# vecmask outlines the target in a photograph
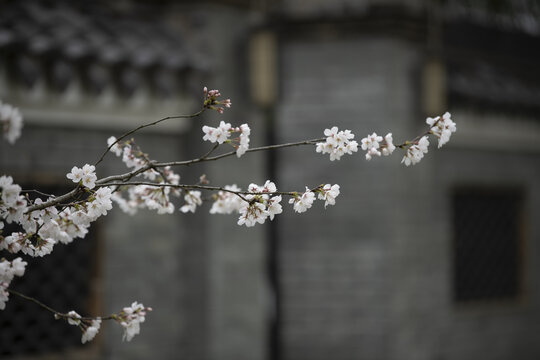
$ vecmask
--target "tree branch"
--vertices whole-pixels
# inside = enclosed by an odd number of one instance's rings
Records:
[[[127,132],[116,139],[116,141],[109,145],[98,161],[93,165],[96,166],[102,162],[107,153],[111,150],[110,149],[120,141],[130,135],[144,128],[156,125],[164,121],[172,119],[184,119],[193,118],[198,116],[202,114],[206,109],[204,106],[202,109],[197,112],[193,114],[185,115],[170,116],[154,121],[154,122],[138,126],[138,127]]]
[[[9,288],[6,288],[6,292],[7,291],[12,294],[32,302],[56,315],[57,317],[64,318],[72,318],[66,313],[62,313],[56,310],[36,299]],[[93,320],[98,318],[102,320],[110,320],[114,319],[114,315],[110,315],[105,317],[81,317],[80,320]]]

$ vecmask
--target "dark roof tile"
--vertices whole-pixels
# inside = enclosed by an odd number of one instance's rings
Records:
[[[189,50],[180,33],[168,27],[163,22],[153,21],[151,13],[139,14],[129,9],[119,12],[106,6],[107,2],[58,0],[52,1],[24,0],[0,2],[0,49],[17,46],[17,51],[26,51],[37,56],[48,53],[68,61],[75,61],[85,58],[91,57],[108,64],[129,63],[136,67],[162,66],[168,68],[198,67],[195,60],[199,56],[194,52]]]

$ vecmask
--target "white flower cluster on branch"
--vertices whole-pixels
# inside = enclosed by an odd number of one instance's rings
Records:
[[[53,310],[56,319],[64,319],[71,325],[77,326],[81,329],[82,333],[81,341],[83,344],[94,339],[98,332],[99,332],[102,320],[114,320],[122,326],[124,331],[122,340],[131,341],[135,335],[140,334],[140,324],[145,321],[146,312],[152,311],[152,308],[143,305],[137,302],[133,302],[130,307],[124,307],[120,313],[112,314],[104,318],[98,317],[83,317],[73,310],[70,311],[64,314]]]
[[[335,126],[330,129],[325,129],[323,134],[327,137],[325,142],[320,142],[316,144],[316,152],[324,154],[329,154],[331,161],[338,160],[345,154],[351,154],[358,151],[358,143],[354,140],[354,134],[349,130],[339,131],[338,127]]]
[[[245,154],[249,147],[250,138],[249,137],[251,130],[247,124],[243,124],[239,127],[233,128],[231,124],[221,121],[218,127],[203,126],[202,130],[204,133],[203,140],[213,143],[222,144],[225,142],[230,143],[236,150],[236,154],[238,158]],[[239,133],[238,137],[228,140],[232,133]]]
[[[23,261],[19,256],[12,261],[9,261],[5,259],[0,259],[0,310],[4,310],[8,300],[9,294],[8,289],[11,282],[15,276],[20,277],[24,275],[25,269],[27,262]]]
[[[438,146],[439,148],[448,142],[451,136],[456,130],[456,125],[451,119],[451,114],[447,111],[442,117],[438,116],[434,118],[428,117],[426,122],[430,127],[427,132],[411,141],[407,141],[402,144],[394,145],[393,140],[392,133],[388,133],[384,138],[374,133],[371,134],[361,140],[361,148],[367,152],[365,156],[367,160],[371,160],[373,156],[387,156],[392,154],[396,148],[400,148],[404,150],[405,154],[401,162],[407,166],[414,165],[421,161],[424,155],[428,153],[429,140],[427,135],[435,135],[438,139]]]
[[[58,319],[64,318],[68,323],[68,324],[77,326],[81,329],[82,333],[81,341],[83,344],[90,341],[94,339],[100,329],[102,320],[98,316],[98,318],[83,319],[77,312],[72,310],[65,314],[61,314],[59,313],[55,314],[55,318]]]
[[[438,116],[434,118],[428,117],[426,122],[430,127],[430,134],[434,134],[438,139],[438,148],[440,148],[449,141],[451,136],[456,130],[456,125],[451,119],[451,113],[447,112],[441,116],[443,117]]]
[[[244,191],[238,185],[210,186],[206,175],[200,176],[198,184],[180,183],[180,176],[172,168],[219,160],[234,155],[239,158],[249,152],[265,151],[305,145],[314,146],[317,153],[328,154],[331,161],[340,160],[342,156],[357,152],[359,146],[351,130],[340,130],[335,126],[324,130],[324,138],[250,148],[251,129],[246,123],[236,127],[221,120],[217,127],[202,125],[203,139],[214,145],[201,157],[183,161],[161,162],[153,160],[137,146],[134,139],[128,137],[134,133],[167,120],[200,116],[205,110],[214,110],[221,114],[232,105],[230,99],[219,100],[220,91],[203,88],[202,109],[194,114],[168,117],[140,126],[120,136],[107,138],[107,148],[95,164],[86,164],[81,167],[74,166],[66,177],[77,185],[67,194],[37,197],[33,200],[9,175],[0,176],[0,250],[32,256],[44,256],[52,252],[56,244],[70,244],[74,239],[84,237],[92,223],[112,209],[114,201],[127,214],[134,214],[140,209],[154,210],[159,214],[172,214],[175,210],[175,199],[183,199],[183,205],[177,207],[182,213],[193,213],[207,201],[213,200],[209,214],[237,214],[237,225],[254,226],[283,213],[282,198],[288,198],[294,212],[302,213],[311,208],[317,199],[324,201],[324,207],[335,205],[341,189],[339,184],[322,184],[313,188],[305,187],[305,191],[279,191],[273,180],[268,180],[262,185],[251,183]],[[73,310],[67,313],[61,313],[40,302],[10,288],[12,277],[23,275],[26,263],[20,257],[12,261],[0,260],[0,309],[5,308],[9,292],[35,303],[82,330],[82,343],[91,341],[99,331],[102,320],[115,320],[124,328],[123,339],[129,341],[138,333],[147,313],[150,309],[136,302],[119,313],[103,317],[83,317]],[[437,137],[439,148],[448,142],[456,127],[449,114],[426,119],[429,130],[412,140],[395,145],[392,132],[383,137],[374,132],[361,140],[361,147],[367,160],[377,157],[392,155],[398,148],[404,151],[402,162],[407,166],[417,164],[428,151],[430,134]],[[0,102],[0,129],[11,144],[18,138],[23,120],[16,108]],[[95,170],[109,152],[115,154],[127,166],[128,172],[99,179]],[[4,223],[16,225],[19,229],[9,234],[3,233]],[[232,146],[233,150],[215,154],[221,146]],[[213,196],[203,196],[208,192]]]

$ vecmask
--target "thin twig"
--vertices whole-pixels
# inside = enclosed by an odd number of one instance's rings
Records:
[[[127,132],[116,139],[116,141],[109,145],[98,161],[93,165],[96,166],[102,162],[104,158],[113,146],[123,139],[132,134],[144,128],[156,125],[164,121],[172,119],[187,119],[196,117],[202,114],[206,109],[204,106],[202,109],[197,112],[193,114],[186,115],[168,116],[150,123],[138,126],[138,127]]]
[[[218,143],[216,143],[207,153],[200,158],[201,159],[205,159],[209,156],[217,149],[220,144]]]
[[[82,191],[82,188],[79,184],[78,186],[69,192],[63,195],[58,196],[46,202],[40,203],[42,204],[35,204],[27,208],[26,213],[29,213],[33,211],[44,209],[51,206],[59,204],[74,197],[80,192]]]
[[[138,186],[140,185],[156,187],[166,187],[177,188],[185,190],[200,190],[219,191],[223,191],[235,194],[252,195],[294,195],[295,192],[261,192],[239,191],[232,190],[221,187],[215,186],[202,185],[194,184],[193,185],[183,184],[157,183],[141,181],[136,182],[118,183],[109,183],[105,185],[99,185],[99,187],[110,186]]]
[[[300,193],[296,191],[288,192],[279,191],[271,192],[260,192],[242,191],[238,191],[227,189],[223,187],[203,185],[193,184],[195,185],[179,184],[161,183],[157,183],[141,181],[136,182],[118,183],[109,183],[105,185],[99,185],[96,187],[113,186],[139,186],[166,187],[177,188],[185,190],[195,190],[222,191],[230,193],[237,195],[262,195],[275,196],[279,195],[290,196],[295,196]],[[310,190],[310,191],[314,191],[320,188],[323,185],[320,185]],[[250,201],[242,197],[246,202]]]
[[[166,162],[158,162],[153,165],[158,167],[171,166],[183,166],[205,161],[214,161],[223,158],[231,156],[236,154],[236,150],[229,152],[212,157],[203,157],[196,159],[186,161]],[[264,146],[253,148],[247,149],[245,153],[272,150],[289,147],[304,145],[312,145],[325,140],[325,138],[320,139],[315,139],[296,142],[273,145]]]
[[[12,294],[20,297],[24,299],[32,302],[49,311],[53,313],[58,317],[65,318],[71,318],[67,313],[63,313],[56,310],[47,305],[40,301],[34,298],[9,288],[5,290]],[[93,319],[109,320],[114,319],[114,315],[110,315],[105,317],[81,317],[80,320],[95,320]]]
[[[39,191],[40,190],[31,189],[29,190],[23,189],[19,192],[23,193],[27,193],[31,192],[35,193],[39,195],[50,197],[54,197],[54,195],[53,194],[49,194]]]

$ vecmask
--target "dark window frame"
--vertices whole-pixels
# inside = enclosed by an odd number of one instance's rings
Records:
[[[526,241],[525,232],[526,192],[523,186],[501,185],[460,185],[453,188],[451,192],[451,210],[453,235],[451,241],[452,254],[451,265],[451,295],[454,305],[479,304],[518,304],[522,302],[525,296],[526,288]],[[475,219],[467,219],[467,216],[482,216],[482,209],[487,208],[501,200],[506,202],[507,207],[492,209],[496,214],[495,219],[486,220],[486,215],[480,220],[485,222],[483,226],[492,225],[486,230],[494,232],[489,235],[499,235],[503,236],[513,235],[513,239],[497,241],[495,237],[487,240],[488,235],[482,233],[476,233],[474,229],[471,234],[464,235],[467,230],[459,227],[474,225]],[[496,266],[501,264],[505,266],[510,266],[505,278],[504,270]],[[479,242],[475,244],[468,243],[475,236]],[[474,208],[469,210],[457,208],[461,206],[468,206]],[[510,214],[512,218],[506,224],[504,218]],[[512,254],[504,254],[505,250],[512,250]],[[482,252],[482,245],[487,252]],[[493,244],[486,242],[493,240]],[[491,285],[487,284],[491,279]]]

